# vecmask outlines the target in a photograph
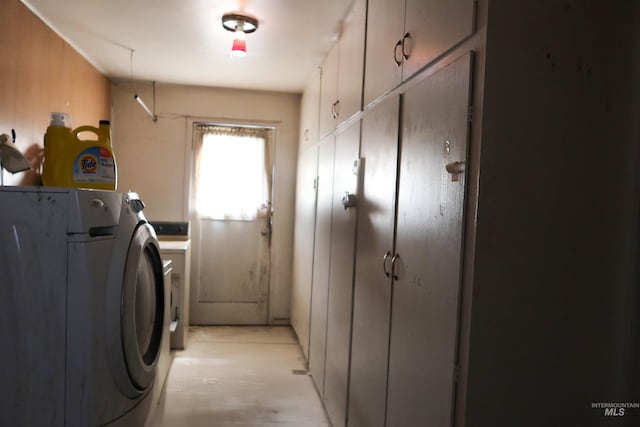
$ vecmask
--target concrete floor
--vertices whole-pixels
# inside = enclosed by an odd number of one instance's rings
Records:
[[[187,350],[175,352],[165,391],[151,425],[161,427],[271,426],[331,426],[311,379],[306,373],[303,356],[292,329],[288,327],[217,327],[191,327]]]

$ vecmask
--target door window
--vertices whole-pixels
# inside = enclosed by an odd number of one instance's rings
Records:
[[[260,209],[268,199],[269,186],[266,166],[266,147],[265,130],[249,128],[234,128],[211,126],[208,132],[204,133],[198,159],[197,194],[196,204],[199,216],[211,219],[242,220],[255,220]]]

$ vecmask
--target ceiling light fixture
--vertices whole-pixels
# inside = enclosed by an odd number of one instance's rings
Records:
[[[228,13],[223,15],[222,20],[222,24],[225,29],[234,33],[234,38],[231,53],[232,56],[246,56],[246,34],[252,33],[256,31],[258,27],[258,20],[255,18],[250,16],[237,13]]]

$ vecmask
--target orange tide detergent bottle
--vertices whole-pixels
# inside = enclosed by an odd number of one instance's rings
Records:
[[[117,168],[111,144],[110,131],[110,122],[106,120],[100,120],[98,128],[90,126],[82,126],[71,130],[69,116],[64,113],[52,113],[50,123],[45,135],[45,148],[43,170],[43,185],[48,186],[115,190],[117,186]],[[97,140],[81,140],[78,135],[85,132],[96,134]]]

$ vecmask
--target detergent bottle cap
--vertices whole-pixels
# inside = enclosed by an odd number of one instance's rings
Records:
[[[110,121],[108,120],[99,120],[99,125],[110,125]]]
[[[71,128],[71,119],[69,113],[57,112],[51,112],[50,126],[59,127],[64,127]]]

